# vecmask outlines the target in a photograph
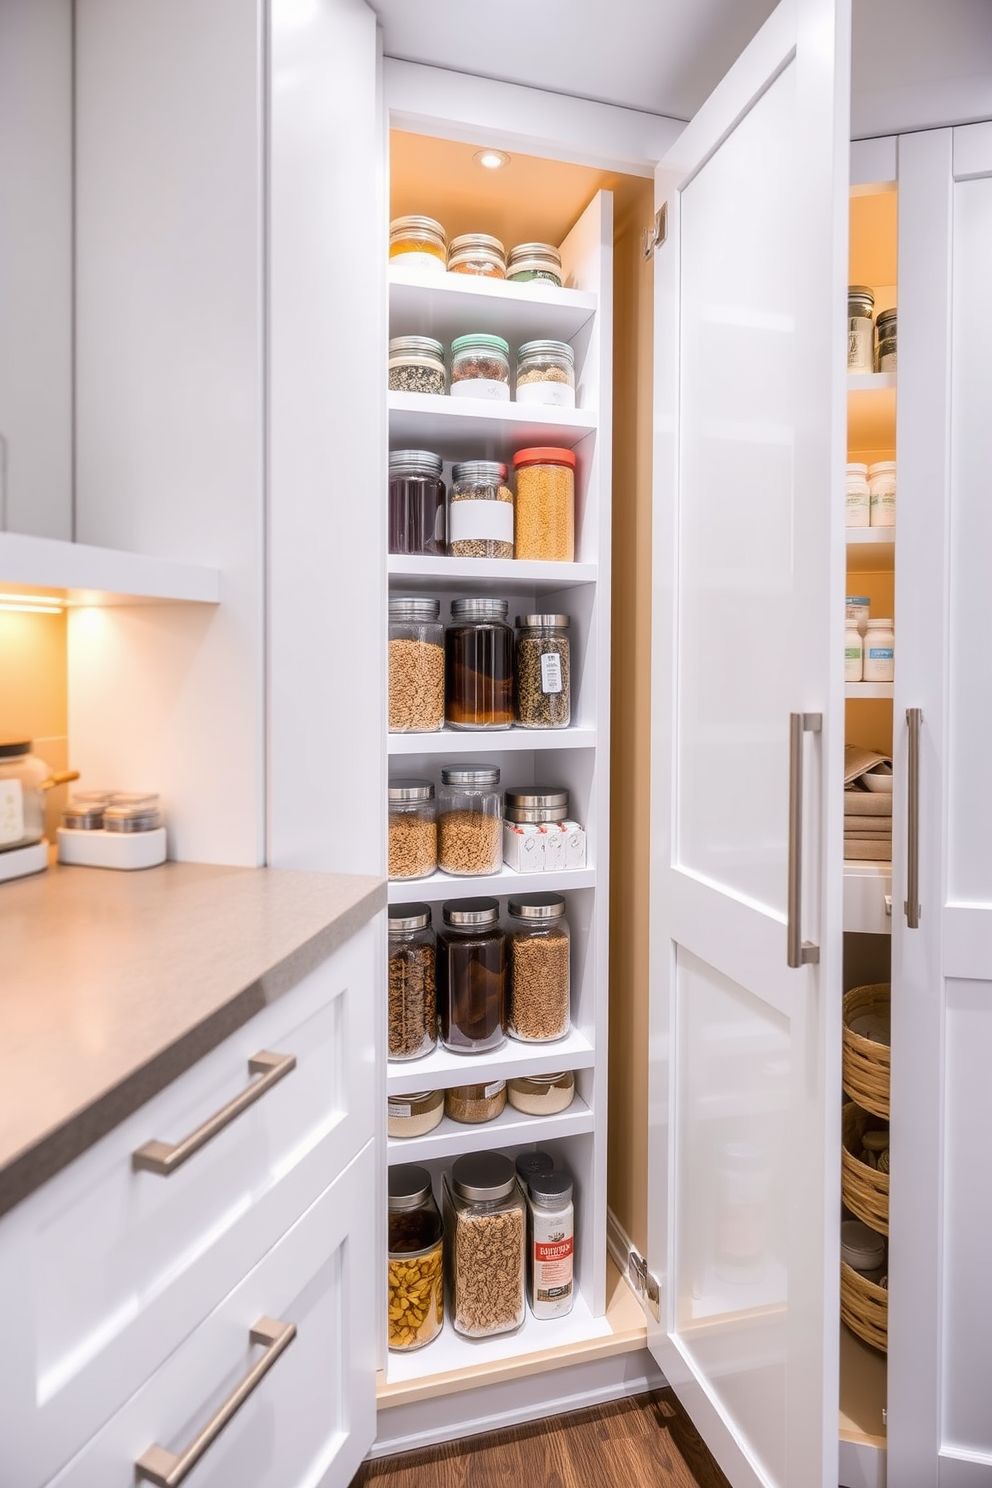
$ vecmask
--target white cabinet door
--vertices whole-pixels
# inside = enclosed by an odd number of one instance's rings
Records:
[[[908,780],[908,797],[894,805],[892,1105],[889,1366],[889,1482],[904,1488],[987,1488],[992,1482],[992,1332],[992,1284],[986,1260],[992,1218],[987,1136],[992,1124],[992,782],[988,766],[992,719],[992,591],[987,573],[992,531],[988,473],[992,463],[988,357],[992,322],[992,123],[906,136],[899,143],[900,349],[897,445],[899,456],[895,750],[898,777]],[[914,823],[908,810],[915,788],[908,754],[913,710],[920,710],[918,812]],[[918,847],[918,893],[909,873]],[[915,902],[919,926],[908,923]]]
[[[656,200],[667,212],[667,240],[657,248],[652,795],[652,1002],[649,1266],[660,1281],[660,1321],[650,1330],[653,1352],[735,1487],[836,1484],[843,710],[842,649],[845,308],[847,237],[849,12],[844,0],[799,0],[781,4],[658,168]]]

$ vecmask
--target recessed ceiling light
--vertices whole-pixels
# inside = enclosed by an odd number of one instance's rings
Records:
[[[473,159],[484,168],[492,170],[502,168],[509,164],[510,156],[500,151],[492,149],[484,149],[475,153]]]

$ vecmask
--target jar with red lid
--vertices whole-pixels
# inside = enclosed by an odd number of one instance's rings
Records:
[[[517,559],[570,562],[574,560],[575,498],[574,493],[575,453],[567,448],[536,447],[518,451],[513,457],[516,475],[515,554]]]

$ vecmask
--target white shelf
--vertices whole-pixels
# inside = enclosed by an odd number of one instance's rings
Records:
[[[510,341],[512,352],[522,342],[541,337],[569,341],[592,319],[596,310],[596,296],[589,292],[560,289],[546,282],[516,284],[457,274],[418,274],[399,267],[389,268],[389,302],[390,336],[413,334],[429,335],[443,342],[447,351],[453,338],[470,332],[495,333]]]
[[[550,1116],[526,1115],[507,1104],[500,1116],[486,1123],[472,1124],[455,1122],[446,1116],[433,1131],[420,1138],[389,1138],[387,1142],[387,1159],[388,1163],[417,1162],[456,1157],[464,1153],[523,1145],[592,1132],[595,1123],[593,1113],[577,1095],[566,1111]]]
[[[894,695],[894,682],[846,682],[845,687],[845,699],[892,699]]]
[[[844,862],[843,905],[843,928],[845,932],[884,934],[891,934],[892,862],[860,860]]]
[[[498,458],[509,464],[516,449],[532,446],[574,447],[599,426],[596,412],[583,409],[570,410],[462,397],[439,396],[427,394],[391,392],[387,394],[390,448],[430,449],[450,460]]]
[[[422,1059],[388,1064],[387,1089],[390,1096],[521,1076],[592,1067],[595,1061],[594,1047],[585,1035],[572,1027],[565,1038],[548,1044],[521,1043],[508,1039],[502,1047],[489,1053],[477,1055],[456,1054],[441,1047]]]
[[[386,564],[390,579],[408,581],[419,589],[440,592],[466,587],[500,594],[543,592],[568,589],[596,582],[599,568],[595,563],[566,563],[503,559],[480,559],[390,555]]]
[[[524,729],[513,727],[509,729],[477,732],[446,729],[431,733],[388,734],[388,753],[390,757],[407,755],[438,754],[448,755],[498,753],[521,751],[593,748],[596,743],[596,729],[587,727],[572,727],[555,730]]]
[[[0,585],[4,590],[21,589],[45,591],[70,605],[99,605],[168,602],[191,602],[217,604],[220,600],[220,573],[210,568],[101,547],[10,533],[0,533]]]
[[[871,528],[846,528],[847,566],[849,572],[889,572],[894,570],[895,554],[895,529],[891,527]]]
[[[502,897],[527,892],[562,892],[595,886],[595,869],[591,867],[522,874],[514,871],[504,865],[498,874],[484,876],[458,877],[438,872],[425,879],[389,880],[389,898],[392,903],[421,901],[435,903],[452,898],[486,896]]]
[[[889,372],[884,373],[848,373],[847,378],[847,389],[849,393],[880,393],[896,387],[896,374]]]

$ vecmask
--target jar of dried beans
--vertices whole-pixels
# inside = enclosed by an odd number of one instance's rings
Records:
[[[389,453],[388,546],[389,553],[443,556],[446,550],[445,484],[441,477],[443,459],[435,453],[418,450],[397,450]]]
[[[506,267],[504,246],[498,238],[487,234],[470,233],[457,236],[451,240],[448,251],[447,268],[449,272],[501,279],[505,278]]]
[[[391,1350],[412,1350],[428,1344],[441,1332],[443,1322],[443,1225],[432,1191],[430,1174],[425,1168],[410,1164],[396,1164],[388,1169],[388,1345]]]
[[[452,556],[486,558],[513,558],[513,494],[507,483],[507,465],[492,461],[470,461],[453,465],[449,515],[450,551]]]
[[[574,560],[574,477],[576,457],[570,449],[541,447],[521,450],[514,455],[516,482],[515,558],[570,562]]]
[[[517,357],[515,398],[517,402],[575,408],[574,357],[572,347],[567,343],[549,340],[536,340],[519,346]]]
[[[457,876],[483,876],[499,872],[501,857],[501,804],[499,788],[500,772],[498,767],[484,764],[475,765],[466,763],[442,767],[439,798],[438,839],[438,864],[444,872]]]
[[[444,1177],[443,1204],[447,1235],[446,1266],[451,1317],[455,1331],[470,1337],[484,1337],[516,1330],[524,1320],[526,1280],[526,1228],[525,1202],[510,1159],[497,1152],[479,1152],[458,1157]]]
[[[562,896],[551,893],[518,895],[508,901],[509,927],[509,972],[507,1031],[516,1040],[531,1042],[551,1042],[568,1034],[570,1018],[570,932],[565,916],[565,902]]]
[[[444,629],[439,620],[440,604],[436,599],[398,597],[389,599],[388,679],[388,728],[390,732],[437,732],[444,724],[444,678],[445,666]]]
[[[388,921],[388,1059],[398,1061],[417,1059],[433,1051],[437,1043],[436,960],[436,937],[431,925],[431,909],[426,903],[389,904],[387,915]]]
[[[414,392],[442,396],[446,390],[446,376],[442,344],[430,337],[411,335],[394,338],[389,342],[388,375],[388,391]]]
[[[509,377],[510,373],[508,342],[497,335],[481,334],[468,334],[455,339],[451,346],[451,396],[501,401],[510,401]]]
[[[518,617],[515,663],[516,705],[517,722],[524,728],[545,729],[565,728],[570,724],[570,671],[569,616],[562,614],[535,614]]]
[[[428,780],[405,778],[391,780],[387,788],[388,808],[388,876],[395,880],[427,877],[437,869],[437,831],[433,783]]]
[[[426,216],[410,215],[393,219],[390,224],[389,259],[394,266],[432,273],[445,271],[447,255],[445,230],[440,223]]]
[[[463,598],[451,602],[451,621],[445,637],[445,714],[447,723],[454,729],[481,730],[499,730],[511,727],[514,720],[513,687],[514,633],[506,621],[508,606],[507,600],[483,598]]]
[[[442,925],[438,932],[437,983],[440,1040],[446,1048],[458,1054],[475,1055],[501,1047],[505,1041],[505,1014],[507,970],[506,937],[499,924],[499,904],[494,898],[448,900],[442,907]]]
[[[507,1100],[506,1081],[497,1080],[480,1084],[452,1087],[445,1093],[445,1113],[450,1119],[463,1124],[483,1124],[497,1118],[504,1109]]]
[[[562,269],[560,252],[554,245],[541,243],[523,243],[511,249],[507,259],[506,277],[510,281],[518,283],[537,281],[546,281],[561,289],[562,283]]]

